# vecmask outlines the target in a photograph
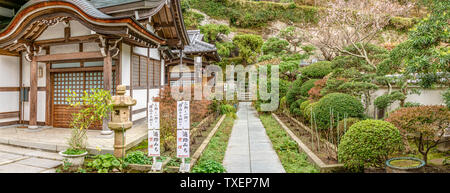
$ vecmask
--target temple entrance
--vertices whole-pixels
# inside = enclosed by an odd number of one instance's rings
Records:
[[[70,95],[69,90],[78,94],[80,98],[84,91],[88,92],[92,89],[96,88],[101,89],[103,88],[103,71],[90,71],[88,72],[60,72],[51,74],[52,80],[53,105],[52,113],[53,111],[52,122],[54,127],[70,128],[70,123],[72,119],[72,114],[77,112],[79,109],[71,107],[67,100]],[[95,124],[89,129],[94,129],[98,130],[102,128],[101,122]],[[113,84],[113,93],[114,93],[116,78],[114,71],[113,72],[112,80]]]

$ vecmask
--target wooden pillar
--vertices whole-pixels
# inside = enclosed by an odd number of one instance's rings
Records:
[[[30,66],[30,84],[29,103],[30,108],[29,115],[29,128],[32,129],[37,129],[37,104],[38,84],[38,64],[36,58],[36,56],[33,56],[32,59]]]
[[[106,46],[105,50],[106,56],[104,57],[103,74],[104,86],[104,90],[110,91],[111,95],[112,89],[111,90],[112,82],[112,58],[111,53],[108,46]],[[103,120],[101,135],[110,135],[113,133],[108,127],[108,123],[110,119],[109,117]]]

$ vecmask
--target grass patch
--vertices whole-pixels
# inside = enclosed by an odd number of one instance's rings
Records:
[[[299,151],[298,144],[290,138],[286,132],[270,114],[261,114],[260,118],[265,128],[268,135],[272,142],[274,148],[278,155],[283,166],[287,173],[318,173],[319,171],[314,165],[307,160],[307,155],[304,153]]]
[[[230,137],[234,122],[234,118],[231,116],[227,116],[222,123],[206,148],[194,167],[193,166],[193,171],[195,171],[199,166],[204,164],[209,161],[213,161],[221,164],[224,158],[229,138]]]

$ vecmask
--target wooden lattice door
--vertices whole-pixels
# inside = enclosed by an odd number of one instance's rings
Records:
[[[77,112],[81,110],[70,106],[66,99],[70,95],[69,90],[74,91],[80,95],[85,91],[90,92],[90,90],[95,88],[102,89],[103,87],[103,72],[99,71],[93,72],[72,72],[54,73],[52,74],[53,96],[53,126],[56,127],[69,128],[72,118],[72,114]],[[116,82],[115,78],[116,76],[113,70],[113,86],[112,84],[113,93],[115,93]],[[101,124],[100,122],[93,125],[90,129],[101,129]]]

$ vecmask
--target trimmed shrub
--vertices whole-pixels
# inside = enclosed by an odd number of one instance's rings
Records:
[[[234,106],[227,104],[223,104],[225,105],[221,105],[220,108],[220,114],[231,114],[236,113],[236,110]]]
[[[281,98],[280,101],[280,110],[283,111],[287,110],[288,108],[286,100],[286,96],[285,96]]]
[[[321,79],[332,72],[332,63],[328,61],[322,61],[310,65],[306,67],[300,69],[300,72],[305,76],[311,78]]]
[[[294,102],[290,107],[290,112],[295,115],[297,116],[301,116],[302,115],[301,111],[302,112],[300,109],[300,105],[307,99],[303,98],[301,99],[300,99]]]
[[[300,111],[302,112],[302,116],[304,116],[305,109],[308,107],[311,102],[308,100],[304,101],[304,102],[300,104]]]
[[[448,90],[443,94],[443,96],[446,106],[450,108],[450,89],[446,89]]]
[[[302,79],[296,79],[292,84],[291,88],[287,93],[286,95],[287,99],[287,103],[289,106],[296,101],[301,98],[300,91],[300,89],[303,83]]]
[[[319,129],[326,130],[330,125],[330,110],[332,110],[334,119],[337,121],[338,115],[343,118],[345,114],[349,117],[363,118],[364,108],[361,102],[355,98],[349,95],[341,93],[331,93],[322,98],[313,109],[317,123]],[[336,125],[336,123],[333,124]]]
[[[311,121],[311,109],[314,109],[315,107],[318,103],[319,102],[313,102],[315,103],[311,103],[306,106],[303,112],[303,115],[306,120]]]
[[[347,119],[340,120],[339,123],[339,130],[342,137],[344,133],[345,135],[345,132],[349,130],[350,127],[356,123],[361,121],[361,119],[357,118],[345,118]]]
[[[388,122],[379,120],[365,120],[354,124],[344,136],[343,136],[339,145],[338,152],[339,162],[343,163],[345,167],[351,171],[361,172],[365,167],[383,167],[386,160],[394,153],[403,149],[402,139],[399,130],[392,124]]]
[[[319,80],[317,79],[313,79],[306,81],[300,88],[300,93],[302,96],[307,97],[309,96],[308,93],[315,85],[315,82]]]
[[[279,93],[280,95],[278,96],[282,97],[286,96],[287,93],[292,83],[286,80],[282,79],[280,79],[279,84]]]

